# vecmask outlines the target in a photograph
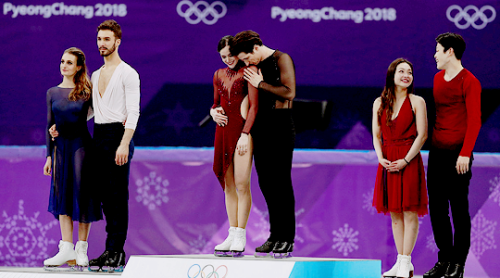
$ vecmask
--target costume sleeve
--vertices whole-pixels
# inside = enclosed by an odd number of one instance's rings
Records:
[[[212,109],[217,107],[220,106],[220,96],[218,90],[219,92],[218,81],[218,72],[217,70],[214,74],[213,80],[214,96],[214,102],[211,108],[213,108]]]
[[[281,85],[275,86],[263,81],[259,83],[258,88],[263,90],[274,94],[286,100],[293,100],[295,97],[296,86],[295,75],[295,71],[294,64],[291,58],[288,54],[282,54],[277,62],[280,72]]]
[[[253,86],[249,83],[248,84],[248,92],[249,108],[244,127],[243,128],[242,133],[249,134],[253,125],[254,124],[258,109],[258,89]],[[257,67],[251,67],[252,70],[257,71]]]
[[[467,128],[464,140],[464,143],[461,150],[460,155],[461,156],[471,157],[472,152],[478,135],[481,127],[481,87],[480,83],[476,78],[472,76],[468,76],[464,81],[464,89],[465,99],[467,118]]]
[[[135,70],[131,69],[124,77],[123,84],[124,86],[127,115],[125,126],[125,128],[134,130],[136,129],[140,113],[140,81],[139,74]]]
[[[54,146],[54,141],[51,140],[51,136],[49,132],[49,128],[55,123],[54,115],[52,109],[52,94],[50,88],[47,92],[46,96],[47,110],[47,116],[46,137],[46,148],[47,146],[46,157],[47,157],[51,156]]]

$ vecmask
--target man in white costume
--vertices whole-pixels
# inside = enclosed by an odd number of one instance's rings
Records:
[[[95,121],[94,133],[96,174],[95,178],[99,188],[103,210],[106,220],[106,229],[107,235],[105,251],[101,256],[90,261],[89,264],[92,270],[102,270],[103,267],[108,268],[112,271],[121,271],[125,263],[125,253],[123,249],[127,235],[128,225],[128,205],[129,193],[128,189],[130,166],[130,161],[133,155],[134,147],[132,138],[137,125],[140,111],[140,81],[138,73],[130,66],[122,61],[118,53],[122,33],[120,25],[115,20],[107,20],[98,26],[97,43],[101,55],[104,59],[104,65],[93,73],[91,79],[93,86],[92,96]]]

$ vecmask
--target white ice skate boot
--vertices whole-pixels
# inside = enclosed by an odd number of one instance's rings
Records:
[[[215,247],[214,255],[218,257],[231,257],[232,253],[230,252],[230,248],[233,241],[235,235],[236,227],[230,227],[228,231],[228,236],[224,241],[224,242],[216,246]]]
[[[74,248],[74,244],[70,242],[63,241],[61,240],[58,245],[59,251],[55,256],[44,261],[44,268],[49,271],[68,270],[72,270],[76,263],[76,253],[73,248]],[[72,268],[70,269],[60,269],[59,267],[66,264]]]
[[[89,265],[89,261],[87,253],[88,247],[88,242],[86,241],[78,241],[75,246],[76,258],[76,265],[80,267],[86,267]]]
[[[411,256],[401,255],[401,259],[399,265],[398,271],[396,276],[404,278],[411,277],[413,276],[413,269],[412,271],[413,266],[411,262]]]
[[[401,260],[401,256],[403,255],[398,254],[396,263],[394,265],[391,269],[383,273],[383,277],[396,277],[399,266]]]
[[[243,252],[245,251],[246,241],[246,230],[242,228],[236,228],[234,238],[232,243],[230,247],[230,251],[233,253],[233,257],[243,257]]]

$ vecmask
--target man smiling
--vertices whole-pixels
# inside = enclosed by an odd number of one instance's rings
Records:
[[[460,35],[452,33],[444,33],[437,37],[436,52],[434,56],[438,67],[441,71],[435,75],[433,92],[436,108],[436,119],[432,137],[432,145],[429,156],[427,179],[428,183],[429,207],[432,227],[436,244],[439,250],[438,255],[438,261],[432,269],[425,273],[423,277],[463,277],[464,268],[470,246],[471,221],[470,217],[468,196],[472,162],[473,158],[472,152],[481,126],[481,85],[474,75],[462,66],[461,59],[466,47],[465,41]],[[453,235],[449,215],[450,206],[455,233]]]

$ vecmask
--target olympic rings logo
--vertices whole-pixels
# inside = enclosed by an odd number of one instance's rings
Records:
[[[220,18],[224,17],[227,12],[227,8],[225,4],[220,1],[216,1],[209,5],[206,1],[199,1],[194,4],[188,0],[184,0],[179,2],[177,6],[177,12],[180,16],[185,18],[188,23],[193,24],[197,24],[201,21],[208,25],[212,25],[216,23]],[[221,9],[220,13],[215,7],[219,7]],[[185,5],[188,7],[184,12],[183,9]],[[194,14],[195,19],[191,18]],[[199,9],[203,6],[203,10]],[[212,19],[208,19],[209,16]]]
[[[216,268],[213,266],[209,264],[203,267],[203,268],[198,264],[194,264],[188,269],[187,273],[187,277],[190,278],[225,278],[228,272],[228,268],[224,265],[220,265],[220,266]],[[222,277],[220,273],[219,275],[219,269],[221,268],[225,268],[225,272],[223,276]],[[206,270],[211,272],[209,272],[205,273],[205,270],[207,267],[210,269]],[[210,270],[211,267],[211,271]]]
[[[486,5],[479,9],[473,5],[468,5],[463,9],[457,5],[452,5],[447,9],[446,14],[447,18],[452,22],[454,22],[457,28],[462,29],[466,29],[470,26],[478,30],[484,29],[486,25],[494,20],[496,16],[496,12],[494,8],[490,5]],[[490,18],[483,12],[487,11],[488,9],[491,13]],[[456,10],[459,11],[453,17],[451,13]],[[468,12],[472,10],[474,12],[472,15]],[[479,18],[481,24],[476,24]],[[462,20],[466,20],[464,24],[460,23]]]

